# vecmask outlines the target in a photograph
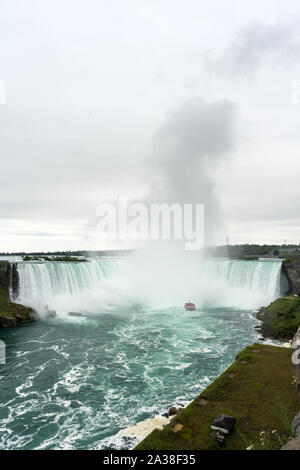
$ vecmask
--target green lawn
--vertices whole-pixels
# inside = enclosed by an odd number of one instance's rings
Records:
[[[161,431],[155,430],[143,441],[136,448],[142,450],[202,450],[217,449],[234,450],[245,449],[251,445],[255,449],[280,449],[291,436],[291,423],[296,412],[300,410],[300,400],[294,385],[294,371],[291,359],[291,349],[257,344],[243,350],[237,357],[237,360],[198,397],[172,420],[170,424]],[[209,427],[218,414],[227,414],[238,419],[234,433],[226,439],[226,445],[221,447],[212,436],[213,432]]]
[[[264,335],[277,338],[282,338],[291,339],[294,335],[300,325],[300,298],[292,296],[287,296],[289,297],[280,298],[271,303],[267,308],[262,309],[262,315],[263,325],[261,330]],[[261,314],[260,312],[257,317],[260,318]]]

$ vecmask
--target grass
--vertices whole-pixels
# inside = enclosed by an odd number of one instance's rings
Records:
[[[18,324],[24,324],[29,323],[33,321],[33,310],[29,307],[24,306],[10,301],[7,293],[4,288],[0,288],[0,318],[15,319]]]
[[[292,296],[277,299],[266,308],[262,309],[262,321],[263,319],[262,334],[276,338],[291,339],[300,325],[300,298]],[[260,319],[260,314],[258,316]]]
[[[291,349],[255,344],[238,354],[236,361],[186,408],[175,417],[168,426],[161,431],[155,430],[136,447],[140,450],[208,450],[213,449],[242,450],[248,447],[255,449],[280,449],[291,436],[291,429],[290,425],[296,412],[300,409],[300,399],[293,384],[294,369],[291,360]],[[227,414],[238,419],[236,429],[226,440],[225,446],[220,446],[213,437],[210,425],[218,414]],[[180,423],[184,426],[178,433],[172,429],[176,423]]]

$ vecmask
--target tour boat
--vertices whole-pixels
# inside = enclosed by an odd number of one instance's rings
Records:
[[[184,306],[187,311],[195,311],[196,309],[196,305],[192,302],[186,302]]]

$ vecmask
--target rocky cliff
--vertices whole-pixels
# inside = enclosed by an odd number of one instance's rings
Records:
[[[36,315],[32,308],[10,301],[9,288],[11,284],[16,286],[17,280],[17,276],[16,269],[9,263],[5,261],[0,261],[0,328],[3,328],[27,324],[32,322],[36,320]]]
[[[0,261],[0,288],[6,290],[4,291],[8,291],[9,286],[10,272],[10,265],[8,262],[4,261]]]
[[[262,323],[259,328],[260,331],[264,337],[273,338],[283,340],[291,340],[300,325],[300,300],[297,296],[291,295],[290,296],[278,299],[273,302],[267,307],[262,307],[256,317],[263,322]]]
[[[282,267],[282,272],[283,274],[286,278],[288,282],[289,286],[289,293],[294,293],[292,294],[300,295],[300,258],[296,257],[298,258],[287,259],[283,262]]]
[[[284,260],[282,264],[281,291],[285,296],[277,299],[268,306],[266,307],[262,307],[256,317],[263,322],[258,328],[264,337],[284,340],[291,340],[300,325],[300,256],[294,256]]]

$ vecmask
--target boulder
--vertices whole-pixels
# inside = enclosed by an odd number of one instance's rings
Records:
[[[198,405],[205,406],[209,403],[209,401],[201,397],[200,397],[197,403]]]
[[[184,406],[180,404],[180,406],[178,408],[174,406],[173,406],[166,412],[161,416],[163,416],[168,418],[172,417],[176,415],[184,409]]]
[[[49,310],[46,315],[46,318],[53,318],[57,317],[57,315],[56,311],[52,310],[54,311],[51,311]]]
[[[178,407],[178,408],[174,406],[169,409],[168,414],[169,417],[174,416],[176,415],[184,409],[183,405],[182,407]]]
[[[300,450],[300,436],[298,436],[288,441],[288,443],[280,450]]]
[[[182,426],[184,425],[180,423],[176,423],[172,428],[172,430],[175,434],[176,433],[182,430],[184,426]]]
[[[177,414],[178,412],[178,408],[177,408],[173,406],[173,407],[170,408],[168,412],[169,416],[173,416]]]
[[[0,328],[7,328],[16,326],[17,323],[15,318],[5,317],[0,317]]]

